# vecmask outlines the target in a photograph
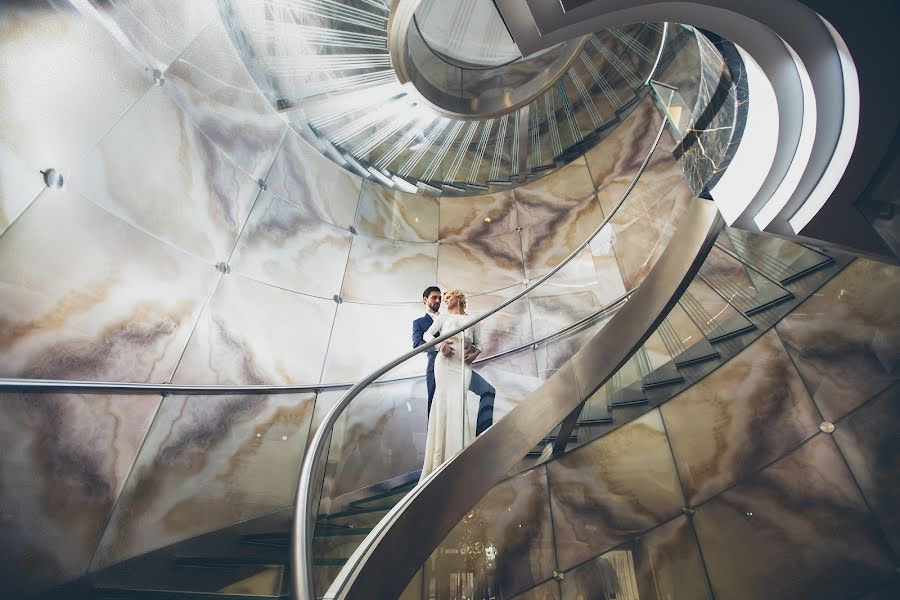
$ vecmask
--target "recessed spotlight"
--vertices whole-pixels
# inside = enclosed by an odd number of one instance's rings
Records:
[[[485,217],[484,220],[484,222],[489,223],[491,222],[491,218],[489,217]]]

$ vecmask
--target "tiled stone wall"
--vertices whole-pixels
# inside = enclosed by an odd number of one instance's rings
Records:
[[[461,288],[471,294],[470,313],[484,313],[559,263],[609,214],[650,148],[661,118],[647,99],[593,151],[535,184],[472,198],[429,198],[381,188],[340,169],[301,139],[262,97],[229,43],[213,1],[88,3],[105,18],[101,22],[62,2],[4,3],[0,13],[0,376],[195,384],[282,384],[351,382],[410,348],[410,322],[421,314],[420,293],[429,284]],[[7,394],[0,397],[0,553],[0,578],[17,597],[139,553],[290,505],[304,446],[332,395],[189,397]],[[659,155],[650,171],[620,217],[545,287],[479,326],[479,340],[489,354],[512,348],[581,318],[634,286],[665,245],[686,189],[654,197],[671,186],[672,159]],[[335,494],[416,468],[424,441],[424,383],[420,379],[379,391],[379,401],[361,403],[333,443],[366,460],[348,460],[330,476]],[[532,351],[485,364],[481,373],[499,389],[494,416],[498,419],[553,371]],[[410,463],[372,461],[380,443],[361,424],[388,422],[409,434],[393,453]],[[655,249],[649,263],[622,244],[634,234]],[[45,188],[40,171],[55,167],[66,177],[63,190]],[[422,376],[423,356],[391,374]],[[637,223],[637,215],[660,203],[659,222]]]
[[[473,523],[503,522],[514,525],[484,532],[477,541],[498,551],[494,562],[472,562],[498,597],[571,599],[606,598],[758,598],[804,600],[893,597],[899,584],[896,569],[900,552],[900,474],[897,463],[900,386],[900,310],[893,300],[900,292],[900,269],[858,258],[775,326],[725,364],[668,402],[592,443],[507,480],[478,503],[426,564],[425,585],[451,550],[463,547],[458,533]],[[517,490],[523,500],[496,501],[502,490]],[[527,545],[520,542],[520,525],[530,532]],[[527,492],[540,483],[544,495]]]

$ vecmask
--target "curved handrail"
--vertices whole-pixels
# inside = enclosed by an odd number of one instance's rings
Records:
[[[312,517],[314,496],[313,489],[313,479],[319,468],[319,463],[334,425],[344,410],[362,390],[395,367],[486,319],[515,302],[556,274],[583,251],[617,213],[634,188],[650,161],[666,128],[666,120],[663,119],[653,143],[646,156],[618,202],[597,228],[577,247],[554,268],[490,311],[470,321],[465,325],[438,337],[385,364],[368,375],[352,387],[326,414],[309,446],[302,467],[296,496],[291,546],[292,556],[292,581],[295,597],[314,600],[315,594],[312,573],[313,566],[311,552],[314,523]]]
[[[205,385],[74,380],[4,378],[0,378],[0,392],[41,393],[86,393],[186,395],[283,394],[345,390],[353,387],[354,383],[270,385]],[[622,304],[638,288],[639,284],[597,310],[574,322],[546,335],[523,344],[477,359],[473,364],[480,365],[541,344],[574,331],[605,315]],[[416,379],[421,376],[414,375],[381,380],[376,383],[392,383]]]
[[[695,200],[682,221],[676,236],[633,297],[610,322],[538,389],[461,452],[443,464],[401,500],[375,527],[353,554],[342,573],[346,576],[342,586],[333,590],[328,599],[396,598],[421,564],[475,503],[546,434],[548,423],[558,423],[575,411],[639,349],[676,303],[699,269],[724,223],[711,201]],[[403,544],[404,552],[395,552]]]

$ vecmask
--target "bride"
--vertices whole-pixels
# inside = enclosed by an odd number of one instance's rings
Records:
[[[439,351],[435,361],[434,371],[436,387],[428,424],[424,462],[420,481],[444,462],[462,450],[473,438],[466,402],[466,398],[472,374],[472,366],[463,362],[464,351],[473,342],[471,329],[468,329],[444,342],[452,348],[452,355],[448,356],[444,351]],[[466,313],[467,299],[464,293],[459,290],[450,290],[443,295],[448,314],[438,314],[424,336],[428,340],[439,333],[448,333],[468,323],[470,319]]]

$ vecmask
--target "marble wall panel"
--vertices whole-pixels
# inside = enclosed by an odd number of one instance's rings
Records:
[[[164,74],[165,80],[164,88],[214,144],[255,179],[264,179],[287,129],[287,125],[255,85],[234,50],[221,22],[217,20],[200,33]]]
[[[568,211],[560,212],[540,223],[526,228],[521,232],[522,244],[524,250],[526,275],[530,279],[535,279],[555,267],[590,237],[603,221],[603,214],[595,196],[591,196],[586,201],[571,207]],[[596,280],[596,275],[591,267],[592,278]]]
[[[623,205],[610,221],[614,230],[613,244],[626,289],[630,289],[642,280],[665,250],[676,229],[680,218],[692,200],[692,196],[683,179],[677,163],[669,157],[649,166]]]
[[[538,374],[542,381],[547,379],[554,373],[591,339],[598,331],[604,327],[611,316],[607,315],[576,331],[547,341],[539,345],[535,352],[538,368]]]
[[[114,27],[117,34],[123,34],[127,39],[130,46],[149,64],[162,71],[183,52],[193,38],[218,16],[214,0],[193,0],[189,2],[182,2],[178,0],[156,0],[151,3],[140,0],[118,0],[112,3],[93,0],[94,4],[115,22]]]
[[[0,82],[0,140],[35,169],[57,168],[68,172],[79,158],[85,154],[152,83],[152,78],[142,65],[133,62],[127,54],[101,26],[67,5],[35,2],[5,2],[0,9],[0,71],[5,75]]]
[[[435,284],[437,267],[436,263],[439,251],[437,244],[395,241],[361,235],[357,235],[353,239],[346,267],[341,294],[343,299],[351,302],[378,303],[399,303],[414,302],[422,298],[424,288]]]
[[[817,405],[827,420],[837,420],[900,377],[900,304],[896,301],[900,294],[900,268],[864,259],[857,259],[779,323],[776,327]]]
[[[678,514],[684,502],[659,412],[655,409],[615,431],[548,464],[548,470],[558,554],[559,567],[569,569]]]
[[[597,190],[605,211],[607,206],[614,205],[620,198],[650,151],[663,118],[649,95],[643,99],[623,122],[618,125],[595,147],[584,155],[591,174],[593,185]]]
[[[778,336],[771,330],[726,363],[661,407],[687,500],[690,505],[696,505],[774,460],[819,431],[820,417]]]
[[[700,549],[690,523],[686,517],[680,516],[675,519],[658,527],[637,540],[634,559],[637,583],[641,598],[664,600],[671,598],[697,599],[712,598],[709,588]]]
[[[496,389],[493,417],[495,423],[508,413],[540,386],[542,380],[537,377],[535,352],[531,349],[525,349],[515,353],[474,365],[474,370]],[[479,398],[470,392],[468,396],[469,415],[473,431],[476,431],[476,420],[479,404]]]
[[[561,584],[563,600],[584,600],[622,598],[634,598],[664,600],[676,598],[694,599],[711,598],[699,549],[687,518],[680,516],[615,550],[604,554],[565,573],[565,577]]]
[[[900,514],[897,509],[900,503],[900,438],[896,431],[896,425],[900,420],[900,384],[894,384],[860,409],[838,423],[834,438],[868,501],[869,505],[876,514],[895,552],[900,556]]]
[[[290,506],[293,502],[315,400],[315,394],[277,394],[249,396],[171,396],[164,399],[105,532],[92,565],[95,570],[154,549]]]
[[[224,276],[198,321],[173,379],[175,383],[194,384],[307,384],[319,382],[335,311],[335,302],[294,293],[261,283],[234,274]]]
[[[348,228],[355,222],[361,189],[361,178],[348,172],[323,156],[299,137],[295,132],[289,129],[265,181],[272,192],[307,212],[342,228]]]
[[[426,580],[431,579],[445,580],[454,572],[475,572],[475,589],[491,587],[496,597],[510,597],[550,578],[555,567],[555,555],[545,469],[537,468],[506,480],[490,490],[438,546],[427,565],[425,574]],[[497,552],[495,561],[489,561],[481,548],[493,546]],[[464,558],[469,547],[478,553],[470,558]]]
[[[237,244],[230,264],[234,272],[280,287],[329,299],[340,292],[352,237],[351,233],[315,218],[269,192],[263,191],[255,205]]]
[[[675,142],[668,130],[664,130],[660,138],[660,143],[653,149],[653,142],[658,131],[660,119],[656,121],[656,130],[634,131],[635,135],[644,137],[640,146],[632,148],[633,154],[627,160],[632,161],[624,166],[618,167],[620,171],[608,171],[618,166],[605,164],[598,167],[605,175],[598,188],[597,196],[604,214],[608,219],[634,211],[634,207],[644,207],[649,200],[657,199],[672,189],[663,182],[657,182],[661,178],[669,178],[673,182],[677,182],[674,168],[677,164],[672,157],[671,148]],[[637,175],[640,167],[647,158],[649,152],[650,157],[635,186],[628,194],[618,211],[616,207],[622,199],[629,186]],[[629,120],[615,130],[617,131],[633,122]],[[644,100],[634,111],[644,110]],[[647,110],[657,110],[651,106]]]
[[[322,381],[329,383],[343,383],[354,382],[393,359],[412,350],[412,322],[426,313],[421,302],[412,304],[383,306],[344,302],[338,307],[326,360]],[[390,376],[419,375],[425,373],[427,362],[425,354],[417,356],[391,371]],[[421,296],[421,290],[416,294]]]
[[[475,325],[475,344],[482,349],[482,357],[488,357],[495,354],[527,343],[533,340],[532,317],[527,298],[520,298],[505,308],[495,313],[483,321]],[[467,313],[476,318],[492,310],[524,289],[524,285],[519,284],[496,292],[468,297]]]
[[[589,247],[594,265],[594,269],[597,279],[597,286],[598,301],[605,305],[621,297],[626,291],[621,271],[618,264],[613,247],[615,232],[614,228],[606,225],[591,241]]]
[[[406,193],[396,189],[390,189],[371,181],[365,180],[362,184],[359,211],[355,229],[364,234],[389,239],[413,242],[437,241],[438,237],[438,227],[440,216],[440,203],[439,198]]]
[[[543,336],[555,333],[603,307],[603,297],[608,291],[601,288],[597,280],[591,253],[587,249],[529,294],[529,300],[534,326],[535,336],[539,338]]]
[[[551,580],[514,597],[514,600],[558,600],[561,598],[559,585],[555,580]]]
[[[514,189],[520,227],[528,227],[558,218],[561,213],[568,213],[571,208],[583,204],[594,191],[590,174],[585,158],[578,158],[556,172]]]
[[[518,232],[514,232],[462,242],[443,243],[439,246],[437,271],[438,285],[443,289],[460,289],[469,294],[486,293],[522,283],[525,278],[520,237]]]
[[[441,197],[440,202],[440,239],[447,242],[455,241],[474,240],[514,231],[519,224],[514,190],[507,190],[490,194],[471,197]]]
[[[423,372],[420,378],[370,386],[352,401],[335,425],[331,437],[324,482],[323,502],[320,511],[331,513],[346,509],[348,505],[340,496],[422,468],[427,430],[427,391]]]
[[[0,576],[6,598],[25,598],[83,574],[87,567],[160,401],[159,396],[118,396],[58,394],[1,394],[0,402],[0,510]]]
[[[852,597],[884,584],[894,577],[895,562],[833,441],[826,434],[819,434],[793,453],[698,508],[693,519],[714,593],[719,598],[759,599],[823,600]]]
[[[227,260],[259,190],[255,181],[227,158],[191,121],[162,88],[153,87],[135,104],[79,166],[70,179],[71,186],[102,206],[154,235],[213,263]]]
[[[218,273],[211,267],[135,229],[73,192],[55,189],[44,193],[0,240],[0,376],[9,377],[163,382],[170,378],[206,298],[214,286]]]
[[[9,226],[27,207],[34,200],[44,187],[41,175],[38,170],[30,167],[19,157],[9,150],[4,144],[0,143],[0,236]]]

